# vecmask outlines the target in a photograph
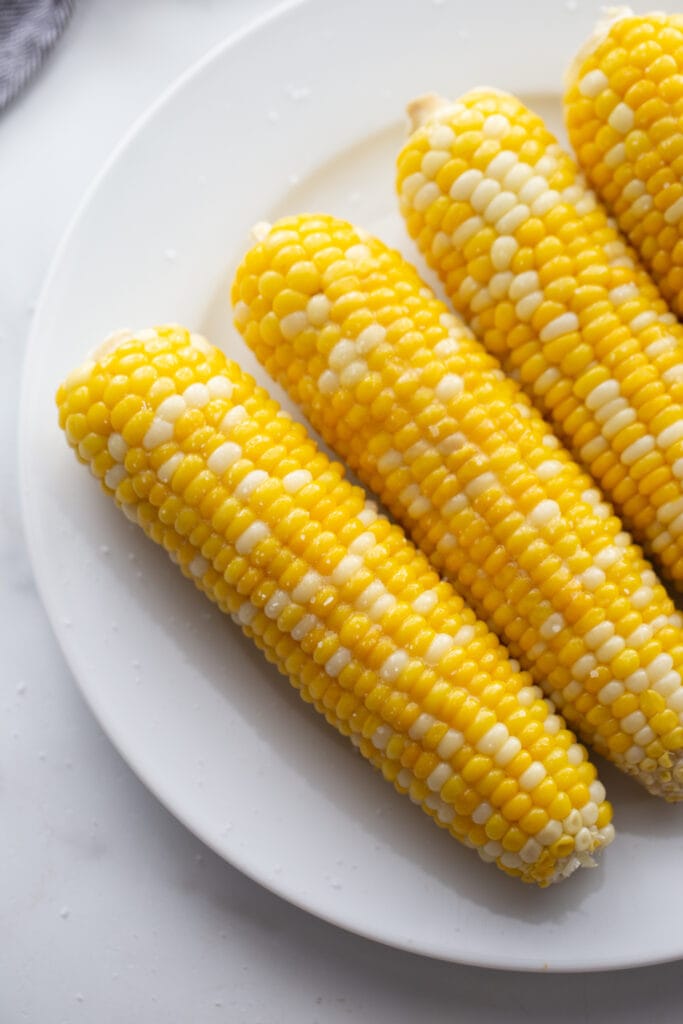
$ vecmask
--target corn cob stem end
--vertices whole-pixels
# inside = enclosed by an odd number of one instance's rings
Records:
[[[88,359],[92,362],[101,361],[110,355],[123,344],[135,338],[142,341],[153,340],[157,337],[157,331],[154,327],[135,332],[128,328],[123,328],[115,331],[106,336],[103,341],[90,352]],[[189,343],[206,354],[210,348],[208,341],[201,335],[195,332],[190,332],[188,339]],[[177,324],[170,323],[164,326],[168,329],[183,329]]]
[[[408,132],[411,134],[422,126],[439,110],[448,105],[448,100],[435,93],[425,93],[412,100],[407,104],[406,111],[408,118]]]
[[[646,788],[650,794],[663,798],[667,802],[673,804],[681,803],[683,799],[683,758],[679,757],[672,758],[669,754],[669,759],[673,762],[668,769],[664,767],[650,780],[645,781]]]
[[[264,241],[270,232],[272,227],[270,222],[263,220],[253,225],[250,231],[251,240],[255,243]]]
[[[128,328],[123,328],[112,332],[103,339],[91,352],[89,358],[95,361],[100,361],[115,350],[119,345],[133,337],[132,331]]]
[[[494,96],[506,96],[505,91],[491,86],[479,86],[469,91],[457,101],[447,99],[436,93],[428,93],[422,94],[409,102],[406,107],[406,111],[408,119],[408,135],[411,135],[431,120],[442,115],[447,117],[452,111],[455,104],[460,102],[464,99],[479,95]]]
[[[134,336],[131,330],[127,328],[123,328],[110,333],[96,346],[89,352],[83,363],[69,373],[63,382],[66,389],[74,388],[87,379],[95,364],[105,359],[115,351],[120,345],[129,340]]]

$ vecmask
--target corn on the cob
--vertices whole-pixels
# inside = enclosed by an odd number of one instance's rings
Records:
[[[300,405],[316,429],[404,525],[418,545],[505,642],[586,741],[656,793],[678,800],[683,794],[683,633],[681,620],[661,584],[590,483],[514,383],[396,253],[345,223],[323,215],[282,219],[246,256],[233,283],[234,320],[259,360]]]
[[[438,108],[408,141],[399,159],[398,188],[409,231],[445,284],[448,296],[486,345],[521,384],[577,458],[599,482],[629,528],[671,579],[683,583],[683,346],[680,328],[667,317],[647,282],[577,176],[574,165],[538,118],[513,97],[489,90],[477,90],[456,103]]]
[[[607,17],[577,56],[569,72],[565,104],[567,131],[579,162],[588,179],[657,282],[666,299],[680,316],[683,310],[683,16],[659,14],[636,16],[624,8]]]
[[[508,873],[543,885],[569,874],[612,838],[611,810],[585,752],[524,674],[508,660],[497,640],[406,539],[401,530],[379,515],[361,490],[344,479],[342,467],[319,452],[303,430],[243,372],[201,338],[174,326],[117,339],[117,346],[73,373],[57,393],[60,422],[72,447],[126,514],[167,551],[189,578],[239,624],[297,689],[395,785],[456,837]]]

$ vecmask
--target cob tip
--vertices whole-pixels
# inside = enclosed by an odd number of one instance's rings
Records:
[[[430,120],[453,109],[464,97],[472,97],[479,94],[483,95],[504,97],[510,95],[505,91],[492,86],[480,86],[469,90],[456,100],[449,100],[436,93],[428,93],[422,94],[409,102],[406,107],[408,122],[408,137],[423,126]]]
[[[120,328],[107,335],[88,355],[86,365],[89,366],[96,362],[100,362],[113,353],[123,344],[135,338],[142,341],[154,340],[158,336],[156,328],[143,329],[135,332],[129,328]],[[200,334],[196,332],[190,332],[188,339],[189,343],[206,354],[210,347],[209,342]],[[170,329],[182,329],[181,325],[174,323],[169,323],[164,326]]]
[[[119,345],[133,337],[133,333],[130,328],[122,328],[114,331],[107,335],[91,352],[89,358],[95,361],[99,361],[114,351]]]
[[[254,224],[250,231],[250,237],[253,243],[257,243],[263,241],[267,237],[271,230],[272,226],[270,222],[263,220]]]
[[[406,111],[408,118],[408,134],[410,135],[421,127],[438,111],[448,105],[448,100],[436,93],[424,93],[409,102],[406,107]]]
[[[115,351],[120,345],[134,336],[132,331],[128,328],[122,328],[114,331],[109,334],[97,345],[89,351],[84,361],[67,375],[64,381],[64,388],[71,389],[77,387],[87,379],[96,363],[101,361]]]
[[[598,48],[608,35],[612,27],[617,21],[634,16],[634,11],[627,6],[611,6],[601,8],[600,15],[591,34],[580,46],[567,68],[564,75],[564,85],[567,90],[578,77],[581,67],[591,54]]]

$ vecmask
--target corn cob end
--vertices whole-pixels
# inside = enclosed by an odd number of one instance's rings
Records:
[[[250,237],[253,242],[259,242],[265,239],[271,230],[271,223],[262,219],[253,225],[250,231]]]
[[[417,97],[409,102],[406,107],[406,111],[408,118],[408,129],[410,134],[421,127],[443,107],[448,105],[448,100],[435,93],[426,93]]]
[[[460,101],[446,98],[436,93],[425,93],[416,97],[405,106],[408,120],[408,132],[409,136],[430,122],[438,123],[442,118],[447,118]],[[493,86],[478,86],[468,91],[467,98],[474,98],[478,96],[507,96],[505,92]]]
[[[617,21],[634,16],[633,10],[627,6],[617,5],[603,8],[590,36],[584,41],[565,70],[564,77],[565,88],[569,86],[577,77],[580,68],[591,54],[598,48],[608,35],[612,27]]]

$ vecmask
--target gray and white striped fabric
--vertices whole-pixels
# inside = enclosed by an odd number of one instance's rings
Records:
[[[0,111],[15,97],[41,65],[46,55],[59,37],[68,20],[73,8],[73,0],[0,0]]]

